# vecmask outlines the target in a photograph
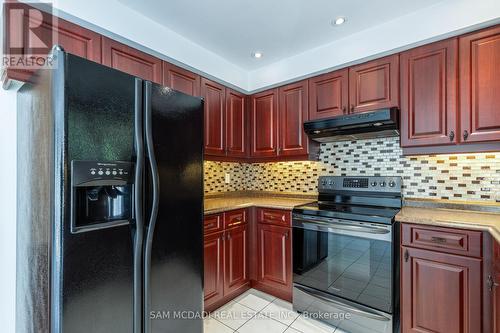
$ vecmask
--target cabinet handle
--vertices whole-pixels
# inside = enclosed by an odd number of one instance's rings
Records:
[[[453,141],[455,137],[455,135],[454,131],[452,131],[449,133],[449,137],[450,141]]]
[[[282,150],[279,146],[277,149],[278,154],[280,154]]]
[[[229,232],[227,235],[227,240],[230,240],[231,238],[231,236]]]
[[[289,235],[289,234],[288,230],[285,234],[285,239],[288,239]]]
[[[210,228],[214,227],[215,224],[213,223],[211,223],[205,226],[208,228]]]
[[[408,262],[409,257],[409,253],[407,249],[405,249],[404,256],[405,263],[406,262]]]
[[[445,238],[433,236],[432,238],[431,236],[431,241],[435,243],[442,244],[446,243],[447,241],[447,239]]]
[[[342,110],[343,114],[346,114],[347,112],[347,107],[345,106],[343,106]]]
[[[494,287],[495,288],[499,286],[500,286],[500,284],[494,281],[493,277],[490,275],[489,274],[487,283],[489,291],[492,291]]]
[[[238,220],[230,224],[229,225],[229,226],[233,226],[241,224],[243,221],[242,220]]]
[[[466,130],[464,130],[463,135],[464,142],[465,141],[468,139],[469,135],[468,131]]]
[[[351,104],[350,108],[350,112],[353,113],[354,113],[355,108],[353,104]]]

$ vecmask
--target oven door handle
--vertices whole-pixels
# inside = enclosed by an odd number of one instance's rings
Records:
[[[293,217],[293,227],[303,227],[309,225],[314,226],[313,230],[317,230],[321,231],[328,232],[332,229],[356,232],[368,233],[373,234],[387,234],[391,231],[383,227],[367,226],[362,226],[345,223],[339,222],[332,223],[322,222],[317,220],[313,221],[307,220],[308,219]],[[300,224],[298,225],[294,222],[299,222]]]
[[[294,287],[303,292],[319,299],[325,302],[332,304],[337,307],[343,310],[358,314],[367,318],[373,319],[381,321],[390,321],[391,319],[387,317],[370,310],[358,308],[344,303],[322,295],[322,294],[312,289],[303,287],[298,285],[294,285]]]

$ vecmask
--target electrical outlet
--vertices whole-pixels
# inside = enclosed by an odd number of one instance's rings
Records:
[[[225,173],[225,183],[228,184],[230,183],[231,179],[231,177],[229,173]]]

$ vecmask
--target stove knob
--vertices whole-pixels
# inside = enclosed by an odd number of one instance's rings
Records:
[[[322,180],[321,184],[324,185],[328,184],[327,183],[326,180]]]
[[[381,181],[383,182],[380,182],[380,186],[383,187],[387,186],[386,185],[385,181]]]
[[[394,181],[390,181],[389,183],[389,187],[395,187],[396,183]]]
[[[375,187],[377,184],[376,180],[375,182],[374,180],[371,184],[372,187]]]
[[[333,180],[331,180],[327,183],[331,186],[335,184],[334,183]]]

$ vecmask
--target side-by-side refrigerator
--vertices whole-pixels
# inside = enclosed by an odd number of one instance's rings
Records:
[[[202,220],[203,214],[203,100],[173,90],[55,49],[53,53],[53,69],[40,71],[32,83],[25,84],[18,92],[18,167],[16,332],[98,333],[202,332],[203,276]]]

